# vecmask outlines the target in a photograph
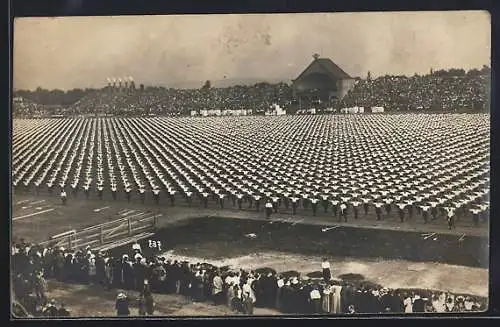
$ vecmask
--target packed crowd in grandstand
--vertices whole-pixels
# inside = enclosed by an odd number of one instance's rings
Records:
[[[328,109],[338,110],[345,107],[356,106],[370,107],[377,106],[384,107],[388,111],[425,110],[438,111],[485,111],[488,105],[489,69],[484,68],[480,71],[476,70],[456,74],[454,69],[450,73],[442,74],[434,73],[421,76],[417,75],[411,77],[401,76],[383,76],[375,78],[357,79],[356,84],[342,100],[330,99],[321,101],[313,95],[303,94],[300,98],[295,96],[291,86],[285,83],[272,84],[266,83],[259,83],[252,86],[237,86],[222,88],[178,89],[160,87],[122,88],[106,87],[102,89],[78,92],[79,99],[72,95],[74,103],[68,104],[66,99],[60,101],[66,115],[106,114],[111,115],[189,115],[191,111],[205,109],[253,110],[255,114],[262,113],[274,104],[287,108],[289,112],[315,107],[320,111]],[[36,96],[37,92],[16,92],[24,98],[29,97],[23,102],[15,102],[13,110],[15,116],[26,117],[39,113],[54,114],[54,110],[46,110],[41,98]],[[57,114],[61,114],[61,109],[57,109]]]
[[[346,107],[355,106],[381,106],[389,111],[406,110],[437,110],[454,111],[464,109],[484,110],[488,98],[487,89],[488,81],[486,76],[459,76],[447,77],[432,75],[407,77],[403,76],[385,76],[370,80],[360,80],[353,89],[340,103]]]
[[[219,267],[206,263],[194,263],[172,260],[158,253],[144,253],[139,244],[135,243],[124,253],[116,253],[95,251],[90,248],[71,250],[63,248],[44,247],[22,241],[13,245],[12,254],[13,285],[15,294],[20,304],[33,315],[44,315],[50,317],[61,316],[61,308],[55,308],[56,302],[46,297],[47,279],[54,279],[69,283],[101,285],[106,290],[117,290],[116,311],[119,316],[134,314],[133,309],[140,315],[154,315],[154,300],[151,293],[180,294],[189,297],[196,302],[209,301],[215,305],[227,305],[234,313],[252,314],[254,307],[271,308],[288,314],[345,314],[368,313],[466,312],[484,310],[486,306],[485,298],[447,292],[420,290],[389,289],[371,282],[334,278],[331,273],[330,263],[324,258],[321,269],[304,276],[295,271],[278,273],[270,268],[249,270],[227,267]],[[138,291],[140,295],[133,308],[127,296],[127,291]],[[70,312],[62,306],[65,316]]]

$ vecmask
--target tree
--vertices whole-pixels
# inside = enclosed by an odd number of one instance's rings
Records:
[[[209,80],[208,79],[202,87],[202,90],[207,90],[211,88],[211,81]]]
[[[479,69],[474,68],[467,71],[466,75],[472,77],[481,75],[481,71],[477,70]]]
[[[491,73],[491,68],[489,66],[485,65],[483,65],[482,69],[480,71],[482,75],[490,75]]]

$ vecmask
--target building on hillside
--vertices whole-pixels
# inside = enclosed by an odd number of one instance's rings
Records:
[[[374,113],[384,113],[385,109],[384,111],[384,107],[380,107],[380,106],[378,107],[371,107],[371,112]]]
[[[316,53],[313,57],[314,59],[308,67],[294,80],[292,85],[294,97],[303,103],[311,102],[311,100],[322,102],[326,104],[334,99],[341,100],[353,87],[355,83],[355,79],[350,76],[329,58],[320,58]]]
[[[247,114],[247,111],[243,109],[225,109],[227,110],[223,110],[222,113],[223,116],[243,116]]]
[[[361,113],[361,114],[365,112],[363,107],[353,106],[355,107],[344,108],[340,109],[340,113],[347,114],[356,114]]]
[[[200,112],[196,111],[195,110],[191,111],[191,116],[200,116],[204,117],[211,116],[246,116],[248,111],[243,109],[227,109],[223,110],[217,109],[203,109],[199,111]]]
[[[287,114],[286,110],[282,108],[277,104],[273,104],[270,108],[270,109],[265,112],[265,115],[268,116],[278,116],[285,115]]]

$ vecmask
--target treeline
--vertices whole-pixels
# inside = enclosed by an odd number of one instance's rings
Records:
[[[77,88],[72,90],[65,91],[57,89],[53,90],[48,90],[40,87],[33,91],[27,90],[20,90],[13,92],[13,97],[20,97],[38,104],[47,105],[69,106],[74,104],[79,100],[92,92],[97,91],[91,88],[81,89]]]
[[[444,70],[431,71],[431,75],[436,76],[444,77],[465,76],[473,76],[490,75],[491,73],[491,69],[489,66],[483,65],[484,66],[480,69],[475,68],[468,71],[466,71],[463,69],[458,69],[454,68],[447,70],[442,69]]]

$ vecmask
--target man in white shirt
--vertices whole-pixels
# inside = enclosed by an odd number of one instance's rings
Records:
[[[131,190],[128,186],[125,188],[125,192],[126,196],[128,202],[130,203],[131,199]]]
[[[400,221],[403,222],[404,222],[404,212],[406,207],[406,203],[402,202],[398,203],[397,204],[398,210],[400,218]]]
[[[335,198],[334,198],[330,200],[330,202],[332,205],[332,212],[334,217],[336,217],[337,216],[338,208],[339,201]]]
[[[324,210],[324,213],[327,213],[328,205],[328,195],[324,194],[321,196]]]
[[[372,204],[375,206],[376,217],[377,220],[381,220],[382,213],[382,209],[383,203],[378,201],[376,201]]]
[[[160,190],[156,187],[152,189],[153,196],[156,204],[158,205],[159,203],[159,196]]]
[[[112,196],[115,201],[117,198],[117,196],[116,191],[117,193],[116,185],[112,184],[114,185],[111,186]]]
[[[90,185],[86,184],[83,186],[84,190],[84,192],[87,200],[89,197],[89,186]]]
[[[132,243],[132,249],[134,253],[142,253],[141,251],[141,247],[139,243],[136,240],[133,245]]]
[[[97,187],[99,199],[102,200],[103,196],[103,187],[102,185],[98,185]]]
[[[408,209],[409,219],[412,219],[413,214],[413,210],[414,202],[413,200],[407,200],[406,202]]]
[[[67,196],[65,191],[64,188],[61,192],[61,200],[63,205],[66,205]]]
[[[387,198],[385,200],[384,198],[385,207],[387,216],[389,216],[391,212],[391,205],[393,201],[391,200],[393,199]]]
[[[254,201],[255,199],[256,211],[260,211],[260,204],[261,196],[257,194],[253,196]]]
[[[289,201],[290,191],[289,193],[288,191],[283,193],[284,198],[283,200],[286,210],[290,209],[289,208]]]
[[[201,193],[202,199],[203,205],[204,203],[204,208],[207,208],[208,204],[208,201],[209,193],[208,193],[205,191]]]
[[[144,204],[145,200],[145,192],[144,188],[140,188],[139,191],[140,196],[141,204]]]
[[[353,205],[354,218],[357,219],[358,219],[358,209],[361,203],[362,202],[360,202],[356,200],[352,201],[351,200],[352,207]]]
[[[186,190],[188,191],[185,191],[186,200],[189,206],[193,205],[192,204],[192,198],[193,192],[190,191],[190,190]]]
[[[340,205],[340,209],[339,222],[340,222],[342,217],[343,217],[345,222],[347,222],[347,210],[348,208],[346,204],[345,203],[341,203]]]
[[[310,200],[313,213],[313,216],[316,216],[317,211],[317,207],[319,200],[316,198],[311,198]]]
[[[314,286],[312,291],[310,293],[310,299],[313,305],[315,315],[321,313],[321,295],[317,287],[318,286]]]
[[[451,207],[445,207],[445,209],[447,213],[447,217],[448,227],[451,231],[452,228],[455,228],[455,221],[454,223],[455,217],[454,218],[455,213],[455,209]]]
[[[71,184],[72,191],[73,197],[75,197],[76,199],[78,189],[77,186],[77,182],[75,182]],[[35,183],[37,195],[38,195],[38,190],[39,184]]]
[[[222,192],[218,194],[219,198],[219,201],[221,209],[224,209],[224,202],[225,194],[223,194]]]
[[[236,195],[237,200],[238,208],[239,209],[241,210],[242,209],[243,193],[242,195],[239,191]]]
[[[364,209],[365,217],[368,213],[368,212],[370,200],[369,198],[362,198],[363,205]]]
[[[479,224],[479,215],[481,212],[481,210],[476,208],[473,208],[469,210],[471,212],[473,219],[474,226],[477,227]]]
[[[292,197],[291,198],[292,210],[292,214],[295,215],[296,213],[297,206],[298,204],[299,198],[298,198],[294,196]]]
[[[437,208],[438,202],[432,201],[428,201],[428,204],[429,202],[431,208],[429,209],[431,210],[432,220],[436,220],[437,216]]]
[[[267,201],[265,205],[266,213],[266,218],[269,219],[270,219],[271,214],[272,212],[273,206],[271,202],[269,201]]]
[[[430,208],[430,206],[425,205],[421,205],[420,207],[422,210],[422,214],[424,221],[425,224],[427,224],[428,220],[428,215]]]
[[[277,213],[279,205],[279,200],[281,199],[277,196],[275,195],[271,197],[273,209],[275,213]]]

